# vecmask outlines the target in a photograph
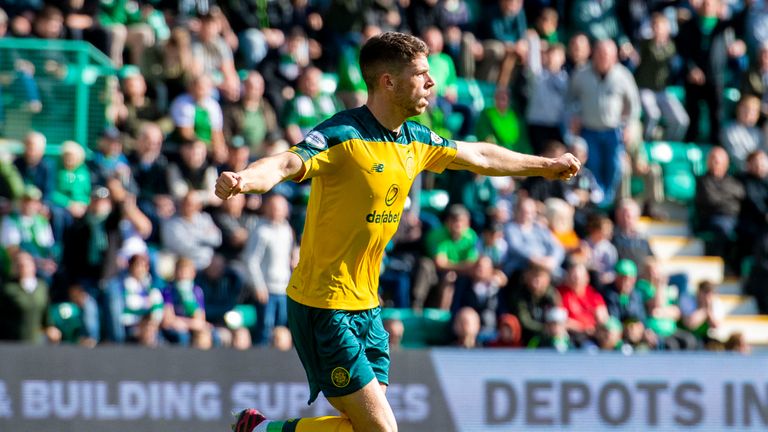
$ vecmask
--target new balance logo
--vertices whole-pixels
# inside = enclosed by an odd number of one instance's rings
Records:
[[[382,173],[384,170],[384,164],[380,163],[374,163],[372,167],[371,172]]]

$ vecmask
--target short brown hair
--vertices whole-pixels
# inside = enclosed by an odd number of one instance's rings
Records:
[[[360,66],[363,78],[370,92],[375,86],[376,80],[382,72],[389,70],[399,70],[405,67],[420,55],[427,55],[429,51],[425,43],[420,39],[412,35],[396,32],[385,32],[368,40],[362,48],[360,54]]]

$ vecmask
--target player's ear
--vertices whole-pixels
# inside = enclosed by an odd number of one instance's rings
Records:
[[[393,90],[394,88],[394,77],[389,73],[385,73],[381,75],[380,82],[381,88],[388,90]]]

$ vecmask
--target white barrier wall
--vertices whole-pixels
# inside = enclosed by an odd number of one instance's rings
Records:
[[[628,357],[617,354],[561,354],[543,351],[477,350],[442,349],[429,351],[393,352],[391,382],[387,395],[402,431],[753,431],[768,429],[768,357],[702,353],[682,354],[655,353]],[[309,394],[303,371],[295,354],[266,350],[201,352],[189,349],[147,349],[127,347],[104,347],[91,350],[74,347],[36,347],[0,345],[0,432],[121,432],[226,431],[233,411],[254,405],[273,418],[290,418],[334,414],[334,410],[322,397],[310,407],[306,404]]]

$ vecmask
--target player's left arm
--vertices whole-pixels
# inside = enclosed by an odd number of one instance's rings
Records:
[[[446,168],[454,170],[466,170],[489,176],[539,176],[551,179],[567,180],[574,176],[579,170],[581,165],[576,157],[569,153],[556,158],[548,158],[518,153],[497,145],[483,142],[472,142],[456,141],[456,159]]]

